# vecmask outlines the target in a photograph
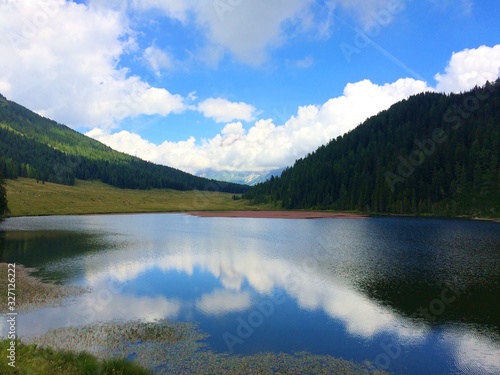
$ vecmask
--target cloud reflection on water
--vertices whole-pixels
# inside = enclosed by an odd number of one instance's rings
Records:
[[[186,305],[194,304],[207,314],[222,314],[235,311],[241,311],[251,307],[249,293],[241,289],[245,282],[259,295],[269,295],[276,289],[283,289],[288,296],[294,299],[303,310],[322,310],[333,319],[342,321],[350,334],[369,338],[381,333],[392,333],[398,336],[412,341],[422,339],[428,330],[425,326],[414,324],[391,310],[372,301],[363,294],[335,277],[326,278],[322,275],[306,273],[301,266],[290,259],[268,257],[256,251],[240,252],[236,258],[232,252],[194,253],[192,249],[182,254],[159,254],[157,258],[142,259],[137,261],[124,259],[109,265],[102,265],[102,270],[88,269],[86,277],[89,285],[93,287],[108,278],[121,282],[133,283],[138,277],[154,270],[162,270],[168,283],[168,272],[181,272],[192,276],[195,272],[208,273],[219,280],[224,289],[197,296],[194,301],[182,301]]]
[[[464,281],[479,287],[496,275],[495,243],[488,245],[485,240],[496,241],[485,223],[422,221],[417,219],[397,220],[369,219],[353,223],[347,220],[325,221],[299,220],[295,221],[238,219],[205,219],[176,215],[125,215],[65,218],[61,225],[76,224],[102,235],[105,246],[97,251],[76,253],[57,262],[48,261],[47,272],[65,271],[68,280],[74,280],[92,288],[93,292],[64,307],[43,309],[19,316],[19,333],[40,333],[59,326],[85,324],[85,311],[82,306],[93,306],[94,315],[91,321],[147,319],[196,320],[217,321],[217,326],[211,334],[222,334],[224,325],[236,315],[246,318],[262,302],[278,291],[285,292],[291,309],[312,313],[301,316],[317,316],[318,312],[333,320],[348,344],[338,344],[337,351],[354,344],[353,352],[363,352],[365,344],[378,350],[380,343],[388,339],[407,347],[405,354],[417,357],[442,351],[435,357],[455,361],[458,371],[478,373],[499,373],[500,341],[491,337],[491,331],[463,325],[461,320],[453,319],[452,310],[463,311],[468,299],[459,297],[440,317],[438,322],[413,319],[409,316],[420,306],[429,306],[433,299],[440,298],[444,287],[455,280]],[[314,267],[306,267],[304,261],[318,250],[318,245],[329,254]],[[127,285],[124,289],[113,293],[109,303],[99,303],[110,284]],[[363,282],[387,294],[371,294]],[[464,229],[468,237],[464,245],[457,242]],[[468,256],[474,245],[484,252],[474,251],[472,259]],[[379,352],[371,352],[366,359],[374,360]],[[418,294],[420,287],[429,288],[428,293]],[[467,278],[470,270],[479,270],[472,278]],[[295,322],[284,320],[284,329]],[[45,222],[52,229],[54,219]],[[4,324],[0,321],[0,331],[5,332]],[[454,326],[440,324],[454,321]],[[446,297],[453,296],[448,290]]]

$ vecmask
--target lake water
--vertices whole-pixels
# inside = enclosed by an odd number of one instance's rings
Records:
[[[500,224],[489,222],[404,218],[337,219],[304,220],[232,218],[201,218],[180,214],[147,214],[143,215],[120,215],[14,218],[0,222],[1,260],[38,268],[37,275],[46,280],[91,287],[92,291],[61,307],[47,307],[19,315],[17,329],[22,338],[44,333],[49,329],[70,325],[79,326],[97,321],[142,319],[150,321],[166,318],[171,321],[199,323],[199,328],[211,336],[205,341],[213,351],[247,355],[268,351],[291,353],[305,351],[317,354],[326,354],[358,362],[371,361],[374,367],[396,373],[425,374],[498,374],[500,368]],[[0,327],[4,336],[7,325],[2,320]]]

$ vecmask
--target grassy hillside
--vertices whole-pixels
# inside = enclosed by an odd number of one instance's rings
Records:
[[[256,209],[249,206],[249,202],[244,200],[233,200],[233,195],[228,193],[199,191],[182,191],[162,189],[142,190],[121,189],[110,186],[97,181],[86,181],[76,180],[74,186],[70,186],[51,183],[37,183],[35,179],[19,178],[15,180],[7,180],[7,195],[11,216],[57,215],[72,214],[117,213],[162,212],[178,212],[187,211]]]

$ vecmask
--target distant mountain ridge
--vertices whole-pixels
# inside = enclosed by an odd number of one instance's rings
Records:
[[[170,167],[150,163],[130,155],[116,151],[101,143],[54,121],[43,117],[16,103],[8,100],[0,93],[0,170],[6,178],[14,179],[20,176],[69,185],[73,184],[75,179],[88,180],[97,180],[121,188],[141,189],[162,188],[181,190],[206,190],[236,193],[248,191],[248,186],[202,178]]]
[[[198,176],[222,181],[230,182],[252,186],[262,182],[266,181],[272,177],[276,177],[280,176],[282,172],[285,168],[281,168],[277,169],[268,170],[263,172],[249,171],[239,171],[235,172],[227,171],[219,171],[211,169],[207,169],[199,171],[195,174]]]
[[[288,209],[322,209],[353,210],[377,213],[500,217],[500,77],[495,83],[489,83],[465,93],[448,95],[429,92],[416,95],[393,105],[388,109],[370,118],[353,130],[332,140],[304,158],[298,160],[278,177],[257,185],[244,196],[256,203],[272,202]]]

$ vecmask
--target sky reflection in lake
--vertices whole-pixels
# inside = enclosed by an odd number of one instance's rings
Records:
[[[68,325],[82,325],[96,321],[144,319],[149,321],[165,318],[177,321],[195,321],[212,336],[207,340],[212,350],[248,354],[264,351],[309,351],[319,354],[329,354],[360,362],[367,360],[395,372],[424,373],[500,373],[498,307],[492,296],[499,295],[499,264],[500,237],[497,224],[459,221],[410,219],[310,220],[199,218],[176,214],[145,215],[84,216],[61,218],[23,218],[7,220],[2,225],[3,262],[21,258],[26,266],[37,265],[43,277],[91,287],[93,291],[60,308],[45,308],[21,315],[18,329],[22,336],[42,333],[48,329]],[[24,235],[22,257],[14,230],[28,230],[38,234],[49,229],[73,238],[63,245],[59,236],[47,236],[32,242]],[[25,255],[39,248],[41,243],[47,246],[74,246],[56,259],[46,249],[47,261]],[[482,308],[470,307],[471,302]]]

